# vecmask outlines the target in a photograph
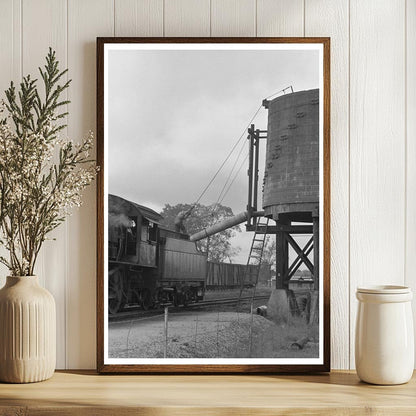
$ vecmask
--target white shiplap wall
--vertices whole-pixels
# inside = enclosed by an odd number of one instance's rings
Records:
[[[90,130],[95,130],[95,37],[100,36],[330,36],[332,40],[331,51],[332,96],[331,131],[332,232],[331,287],[332,368],[347,368],[354,367],[355,287],[364,283],[388,282],[405,283],[416,289],[416,155],[416,0],[223,0],[0,0],[0,91],[4,90],[12,79],[17,81],[28,72],[35,73],[50,45],[55,49],[63,66],[69,66],[69,77],[73,79],[68,95],[70,101],[67,134],[77,141]],[[95,368],[95,185],[86,192],[84,205],[55,235],[57,241],[46,244],[39,262],[38,273],[46,287],[52,291],[57,302],[58,342],[58,368]],[[1,269],[1,284],[7,272]]]

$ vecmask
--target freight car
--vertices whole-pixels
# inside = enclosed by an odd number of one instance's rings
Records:
[[[208,269],[207,273],[206,286],[206,290],[223,290],[241,288],[242,285],[247,288],[253,286],[256,279],[256,275],[257,267],[253,265],[234,264],[230,263],[214,262],[208,261],[207,265]]]
[[[257,277],[258,270],[258,266],[252,264],[248,265],[229,263],[216,262],[208,261],[207,266],[206,290],[224,290],[241,288],[241,285],[246,288],[254,287],[256,281],[267,284],[271,277],[271,269],[269,264],[262,264],[259,275]]]
[[[148,208],[114,195],[109,194],[108,199],[108,310],[110,314],[114,314],[121,310],[127,303],[138,303],[144,309],[150,308],[160,303],[171,302],[177,305],[199,300],[203,298],[205,287],[207,256],[196,249],[196,244],[190,241],[188,235],[169,230],[161,225],[162,218],[160,214]]]

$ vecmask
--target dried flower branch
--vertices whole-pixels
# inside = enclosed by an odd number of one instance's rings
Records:
[[[39,69],[44,85],[44,94],[42,98],[37,88],[37,79],[32,80],[30,75],[23,78],[18,92],[12,82],[6,93],[7,102],[0,103],[0,242],[9,252],[10,258],[0,257],[0,262],[8,267],[12,275],[17,276],[33,275],[35,265],[40,249],[48,234],[62,223],[69,214],[72,207],[81,205],[81,193],[94,179],[97,169],[94,161],[90,157],[93,141],[92,133],[78,145],[59,138],[59,131],[67,126],[58,122],[68,114],[60,110],[70,101],[60,99],[61,94],[68,88],[70,80],[60,86],[59,82],[68,70],[61,71],[53,50],[49,49],[44,70]]]

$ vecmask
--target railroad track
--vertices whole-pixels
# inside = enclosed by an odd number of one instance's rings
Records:
[[[208,300],[188,304],[186,307],[182,305],[176,307],[171,304],[164,305],[160,308],[146,311],[142,310],[139,306],[135,307],[130,307],[126,310],[115,315],[109,315],[109,322],[120,322],[132,320],[139,320],[160,315],[163,315],[163,310],[165,306],[169,306],[169,309],[174,312],[179,312],[197,308],[201,308],[211,306],[236,304],[240,301],[243,303],[251,300],[252,296],[245,296],[240,298],[228,298]],[[269,299],[270,295],[259,295],[261,296],[256,296],[254,300],[264,300]]]

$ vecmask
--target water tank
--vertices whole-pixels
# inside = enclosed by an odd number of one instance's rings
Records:
[[[263,194],[263,207],[265,211],[265,215],[277,220],[287,219],[295,221],[312,221],[312,213],[319,212],[319,89],[315,89],[288,94],[263,102],[268,110],[268,132]]]

